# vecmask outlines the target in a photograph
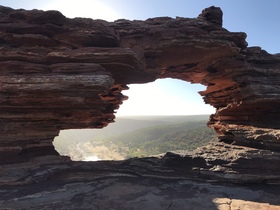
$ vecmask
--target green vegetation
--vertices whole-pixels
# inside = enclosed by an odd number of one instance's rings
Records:
[[[204,145],[216,138],[216,134],[213,130],[206,127],[206,121],[195,121],[193,122],[187,122],[175,124],[167,125],[154,126],[137,130],[119,135],[105,139],[103,139],[103,143],[107,146],[114,145],[118,148],[128,148],[122,151],[123,154],[126,158],[133,157],[140,157],[160,154],[168,151],[181,150],[191,150],[195,149],[200,146]]]
[[[54,144],[58,152],[63,155],[68,155],[81,160],[90,155],[96,155],[101,159],[106,159],[105,156],[108,157],[108,153],[112,154],[116,159],[122,157],[124,158],[148,156],[161,154],[169,151],[182,150],[192,150],[197,148],[197,147],[205,145],[216,138],[216,133],[211,129],[206,126],[208,116],[204,115],[198,116],[149,116],[122,118],[118,118],[116,122],[103,129],[71,130],[61,132],[59,137],[55,139]]]

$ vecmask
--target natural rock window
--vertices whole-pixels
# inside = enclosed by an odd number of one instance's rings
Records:
[[[198,85],[188,83],[184,81],[172,79],[161,79],[148,84],[136,85],[131,85],[129,91],[123,91],[124,94],[129,96],[129,100],[125,101],[117,112],[117,117],[113,123],[102,129],[93,129],[67,130],[61,131],[58,137],[56,137],[53,143],[57,151],[62,155],[70,156],[72,160],[96,161],[97,160],[121,160],[133,157],[142,157],[163,154],[170,151],[187,150],[192,150],[198,147],[206,144],[216,138],[216,133],[206,125],[210,114],[215,110],[204,103],[201,97],[197,92],[202,91],[205,87]]]
[[[280,152],[280,58],[279,54],[272,55],[259,47],[247,47],[246,34],[241,32],[231,32],[222,27],[222,12],[220,8],[214,7],[207,8],[196,18],[151,18],[145,21],[120,20],[112,22],[79,18],[71,19],[67,18],[57,11],[17,10],[0,6],[0,67],[0,205],[2,209],[140,209],[181,209],[187,207],[198,209],[241,209],[279,209]],[[115,120],[115,112],[126,98],[121,92],[127,89],[127,85],[148,83],[163,78],[174,78],[197,84],[204,84],[207,88],[201,94],[205,103],[212,105],[215,109],[207,124],[219,134],[219,140],[190,152],[166,153],[163,157],[136,158],[120,161],[75,162],[58,154],[52,143],[61,130],[83,128],[104,128]],[[172,144],[182,149],[187,148],[179,144],[175,136],[168,135],[152,148],[157,150],[166,140],[172,138]],[[80,133],[71,133],[64,145],[74,141],[73,135],[79,137]],[[136,147],[130,156],[139,155],[143,150]],[[91,148],[89,144],[84,142],[76,149]]]

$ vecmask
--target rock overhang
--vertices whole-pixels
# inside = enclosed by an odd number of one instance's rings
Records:
[[[280,182],[279,123],[279,84],[277,80],[279,76],[279,55],[271,55],[257,47],[247,48],[246,33],[232,33],[222,27],[222,13],[220,9],[213,7],[205,9],[198,18],[152,18],[145,21],[118,20],[112,23],[82,18],[68,19],[58,12],[33,10],[29,11],[0,7],[0,187],[0,207],[5,208],[37,209],[54,208],[112,208],[116,209],[133,208],[175,208],[185,206],[194,206],[194,208],[230,208],[246,206],[250,208],[277,208]],[[168,152],[164,156],[137,158],[119,161],[75,162],[57,153],[51,143],[61,129],[80,128],[102,128],[115,120],[114,111],[128,98],[120,92],[128,88],[127,84],[143,83],[169,77],[204,85],[208,88],[200,93],[206,102],[216,108],[216,113],[211,115],[208,125],[216,130],[220,137],[220,142],[215,142],[192,151]],[[201,197],[207,197],[206,201],[201,203]]]
[[[208,88],[201,93],[205,102],[216,108],[216,113],[211,116],[208,125],[217,131],[221,141],[274,150],[279,150],[279,101],[279,75],[280,59],[278,55],[272,55],[257,47],[247,47],[246,34],[242,32],[230,32],[222,27],[222,11],[215,7],[206,8],[197,18],[151,18],[145,21],[118,20],[114,22],[81,18],[68,19],[57,11],[15,10],[1,6],[0,40],[1,88],[0,116],[1,120],[1,161],[6,162],[9,154],[17,161],[39,155],[56,154],[51,142],[61,129],[80,128],[101,128],[114,121],[114,111],[127,98],[120,92],[127,88],[126,84],[144,83],[151,82],[158,78],[175,78],[190,82],[203,84]]]

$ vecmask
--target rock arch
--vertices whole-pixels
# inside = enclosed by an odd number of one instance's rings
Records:
[[[1,67],[0,78],[1,83],[0,122],[1,150],[0,163],[27,161],[31,157],[56,154],[51,142],[61,129],[80,128],[101,128],[114,121],[114,112],[126,97],[120,92],[127,88],[126,84],[151,82],[158,78],[175,78],[194,83],[200,83],[208,87],[201,94],[205,102],[215,107],[216,111],[210,118],[208,125],[217,131],[221,141],[252,147],[280,150],[279,138],[280,116],[279,108],[280,84],[278,80],[279,76],[280,58],[278,54],[272,55],[258,47],[247,47],[246,34],[230,32],[222,27],[222,11],[215,7],[206,8],[197,18],[153,18],[143,21],[120,20],[112,22],[79,18],[69,19],[54,10],[45,12],[37,10],[27,11],[1,7],[0,40],[1,45],[0,56]]]
[[[7,209],[54,208],[100,209],[149,208],[167,209],[188,206],[201,209],[248,206],[251,210],[257,207],[265,209],[279,206],[279,190],[277,186],[280,182],[280,157],[279,148],[279,65],[280,59],[279,54],[272,55],[258,47],[247,47],[245,33],[232,33],[222,27],[222,12],[219,8],[211,7],[206,9],[196,18],[154,18],[143,21],[135,21],[121,20],[111,23],[104,21],[78,18],[68,19],[57,11],[17,10],[0,6],[0,196],[0,206]],[[216,130],[223,142],[213,143],[191,152],[175,153],[168,152],[163,157],[150,157],[121,161],[73,162],[67,157],[59,156],[51,143],[61,129],[80,128],[101,128],[114,121],[114,112],[126,97],[120,92],[127,88],[127,84],[148,82],[167,77],[176,78],[187,81],[206,85],[207,89],[200,93],[205,102],[215,107],[216,111],[210,118],[208,125]],[[256,184],[245,187],[240,185],[245,183]],[[227,182],[239,184],[225,186]]]

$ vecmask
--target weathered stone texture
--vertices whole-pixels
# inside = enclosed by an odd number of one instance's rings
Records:
[[[208,209],[214,210],[235,209],[271,209],[276,210],[280,208],[279,193],[279,180],[280,172],[275,166],[273,171],[270,166],[274,158],[274,165],[279,165],[279,154],[273,156],[271,151],[255,149],[218,143],[191,152],[169,153],[162,157],[138,158],[121,161],[73,162],[68,158],[52,156],[37,157],[26,163],[1,165],[0,174],[0,208],[9,209],[112,209],[120,210],[128,209],[146,209],[150,210],[173,209]],[[237,183],[233,186],[232,182]]]
[[[68,19],[57,11],[15,10],[5,7],[0,7],[0,182],[0,206],[6,208],[46,208],[123,209],[138,209],[137,204],[142,201],[141,209],[184,209],[187,205],[194,209],[236,209],[241,207],[255,209],[277,209],[279,190],[271,189],[267,186],[254,197],[247,197],[255,191],[250,189],[239,190],[221,185],[217,188],[228,190],[229,194],[225,195],[212,185],[208,184],[202,189],[200,183],[188,183],[188,188],[184,184],[189,179],[200,181],[242,183],[260,183],[279,184],[279,180],[280,122],[280,88],[279,78],[280,58],[279,54],[272,55],[258,47],[247,47],[245,33],[230,32],[222,27],[222,11],[215,7],[206,8],[197,18],[152,18],[145,21],[119,20],[112,22],[82,18]],[[200,93],[205,102],[215,107],[216,111],[210,118],[208,125],[216,130],[222,143],[212,144],[190,153],[179,154],[167,153],[164,157],[137,159],[115,162],[75,163],[64,157],[59,157],[51,142],[60,130],[74,128],[101,128],[114,121],[114,112],[127,97],[120,92],[130,84],[151,82],[158,78],[169,77],[204,85],[208,88]],[[192,190],[195,196],[180,198],[181,194],[187,195],[186,189]],[[121,190],[121,195],[112,193]],[[207,196],[206,202],[200,198]],[[104,199],[110,201],[104,205]],[[130,199],[130,203],[122,204]]]
[[[114,120],[114,112],[126,97],[121,94],[122,89],[126,88],[126,84],[151,82],[158,78],[176,78],[195,83],[200,83],[208,87],[201,94],[205,102],[217,108],[216,114],[212,115],[208,125],[216,130],[222,141],[232,143],[275,150],[279,150],[279,84],[278,79],[280,60],[279,55],[271,55],[257,47],[246,48],[246,34],[230,32],[222,27],[222,13],[219,8],[211,7],[206,9],[196,18],[152,18],[145,21],[137,21],[119,20],[111,23],[104,21],[81,18],[69,19],[54,10],[45,12],[37,10],[27,11],[1,7],[0,34],[1,49],[0,53],[1,77],[1,139],[2,151],[6,146],[12,151],[31,151],[30,147],[39,149],[41,141],[51,149],[51,142],[60,129],[77,128],[101,128]],[[11,145],[16,145],[17,149],[13,150]]]

